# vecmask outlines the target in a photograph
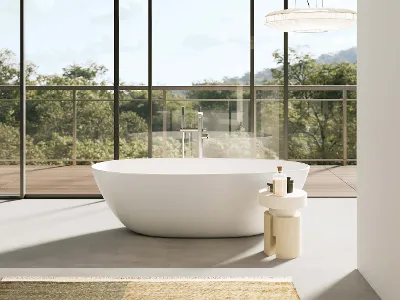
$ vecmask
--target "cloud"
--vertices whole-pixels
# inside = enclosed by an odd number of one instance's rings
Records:
[[[0,13],[2,18],[7,17],[8,14],[12,14],[12,16],[13,18],[16,13],[19,13],[19,1],[13,0],[4,0],[0,1]]]
[[[139,2],[133,1],[125,1],[120,4],[119,16],[120,14],[120,21],[124,21],[129,20],[135,18],[139,16],[143,13],[143,6],[138,3]],[[94,24],[102,24],[106,23],[109,24],[110,20],[113,20],[114,16],[113,12],[108,12],[110,13],[100,15],[92,18],[90,22]]]
[[[247,37],[241,36],[242,37],[237,36],[239,37],[232,37],[228,38],[227,42],[231,43],[232,44],[244,45],[248,45],[249,48],[250,46],[250,36],[245,36]]]
[[[29,0],[31,1],[27,1],[26,0],[27,4],[26,10],[29,11],[36,13],[45,14],[50,12],[55,6],[55,0]],[[13,0],[16,2],[18,1]]]
[[[206,49],[218,46],[224,43],[224,41],[218,39],[204,34],[191,34],[193,35],[188,35],[183,41],[182,46],[187,49],[194,50],[206,50]]]
[[[111,36],[107,35],[103,35],[100,40],[96,40],[92,41],[88,44],[82,49],[81,54],[85,57],[91,56],[95,57],[101,55],[113,54],[113,39]]]
[[[50,74],[60,73],[63,67],[73,64],[86,64],[90,62],[94,62],[105,65],[109,70],[113,70],[113,56],[114,52],[113,45],[113,38],[109,35],[104,35],[100,38],[95,40],[88,41],[84,44],[79,44],[82,46],[78,48],[71,47],[67,48],[50,49],[38,51],[31,53],[27,53],[28,60],[38,65],[41,73]],[[147,55],[147,42],[144,40],[135,40],[137,41],[126,43],[121,43],[120,47],[121,63],[123,54],[127,55],[133,58]]]
[[[134,54],[133,53],[140,50],[147,49],[147,41],[143,40],[139,40],[137,43],[133,44],[121,44],[120,47],[120,53],[125,52]]]

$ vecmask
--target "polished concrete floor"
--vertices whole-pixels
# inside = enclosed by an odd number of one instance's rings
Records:
[[[301,299],[353,299],[374,300],[379,298],[356,269],[356,199],[309,199],[309,206],[303,210],[303,255],[295,260],[280,260],[266,257],[263,252],[263,236],[231,239],[177,239],[155,238],[138,235],[127,230],[123,226],[114,216],[103,201],[75,200],[24,200],[0,203],[0,276],[146,276],[275,276],[292,277]]]

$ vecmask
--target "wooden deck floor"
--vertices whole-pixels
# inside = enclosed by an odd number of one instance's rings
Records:
[[[26,193],[34,194],[100,194],[92,175],[90,166],[70,166],[66,167],[32,166],[27,166],[27,186]],[[356,197],[356,166],[312,166],[306,184],[305,189],[308,193],[310,197]],[[0,195],[15,194],[19,194],[19,166],[0,166]]]

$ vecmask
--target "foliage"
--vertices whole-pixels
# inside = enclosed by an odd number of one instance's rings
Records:
[[[100,66],[94,63],[92,63],[87,67],[85,67],[77,65],[72,65],[63,69],[63,77],[72,79],[77,78],[82,78],[90,81],[94,81],[97,78],[106,74],[108,70],[103,66],[101,64]]]
[[[197,127],[197,111],[200,107],[204,114],[204,125],[212,136],[204,145],[205,157],[243,157],[278,158],[282,149],[283,118],[282,91],[257,91],[257,137],[255,143],[249,130],[249,90],[241,88],[226,90],[216,89],[165,92],[157,90],[153,91],[153,157],[182,157],[180,128],[181,106],[186,107],[186,127]],[[95,161],[113,158],[114,112],[113,91],[105,89],[87,90],[40,89],[27,91],[27,160],[51,160],[47,164],[70,164],[75,147],[76,158],[80,164],[89,164]],[[342,102],[333,100],[343,98],[343,91],[291,91],[289,111],[289,157],[299,159],[341,158],[343,154],[342,131]],[[120,158],[147,157],[147,140],[148,122],[147,89],[120,91]],[[322,63],[309,54],[290,48],[289,65],[289,85],[356,85],[356,64],[348,62]],[[61,75],[47,75],[37,74],[37,66],[28,62],[27,67],[27,85],[52,86],[106,86],[104,79],[108,70],[103,66],[92,63],[86,66],[72,65],[65,67]],[[3,89],[0,93],[0,159],[13,160],[18,164],[19,154],[19,91]],[[0,85],[19,85],[19,67],[12,52],[8,50],[0,50]],[[272,54],[278,67],[272,69],[266,69],[258,73],[257,84],[283,84],[283,54],[277,51]],[[354,102],[348,102],[348,134],[349,158],[355,158],[356,148],[356,106]],[[209,81],[195,82],[194,86],[211,85],[241,85],[248,82],[249,73],[241,77],[225,78],[221,81]],[[196,137],[191,144],[193,151],[192,155],[196,155]],[[74,126],[76,126],[76,143],[72,142]],[[161,135],[165,125],[168,132],[166,138]],[[346,96],[350,99],[355,98],[355,94],[349,92]],[[330,101],[309,101],[313,99],[333,99]],[[77,116],[74,124],[74,111]],[[185,147],[190,148],[188,140]]]
[[[290,91],[289,99],[299,99],[299,100],[289,101],[289,157],[294,157],[298,159],[338,159],[343,157],[343,108],[342,101],[333,101],[333,99],[343,99],[343,91]],[[289,79],[290,85],[356,85],[356,64],[344,62],[329,64],[324,63],[320,64],[316,59],[309,54],[298,53],[295,49],[290,49],[289,62]],[[283,80],[283,54],[276,50],[274,57],[278,65],[272,72],[275,83],[282,84]],[[356,117],[355,106],[349,105],[348,114],[348,120],[355,120]],[[349,127],[349,136],[355,138],[354,133],[355,127]],[[348,98],[355,98],[355,94],[350,92],[346,94]],[[352,152],[354,151],[355,141],[349,143]],[[315,101],[315,99],[332,99],[332,101]]]

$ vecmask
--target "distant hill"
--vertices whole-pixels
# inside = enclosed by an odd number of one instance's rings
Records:
[[[322,64],[325,63],[329,64],[345,62],[355,63],[357,60],[357,47],[351,48],[334,53],[327,54],[323,54],[317,58],[317,62]],[[270,68],[267,68],[255,73],[255,85],[262,85],[266,81],[272,80],[272,73]],[[223,83],[228,84],[241,84],[248,85],[250,82],[250,74],[246,73],[241,77],[226,77],[223,79]]]
[[[261,85],[263,84],[265,80],[271,80],[272,76],[271,69],[267,68],[263,70],[255,73],[255,84],[257,85]],[[246,85],[246,84],[249,85],[250,83],[250,73],[248,72],[241,77],[224,77],[223,82],[227,84],[238,83]]]
[[[324,54],[320,56],[317,60],[318,63],[326,63],[330,64],[335,63],[346,62],[355,63],[357,60],[357,49],[358,48],[354,47],[349,49],[340,51],[336,53],[330,54]]]

